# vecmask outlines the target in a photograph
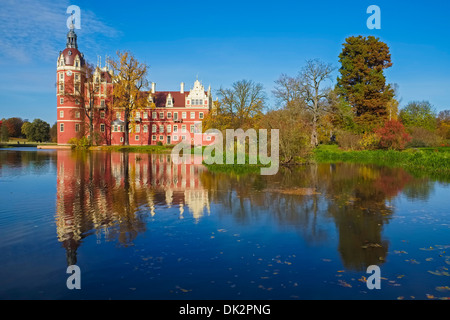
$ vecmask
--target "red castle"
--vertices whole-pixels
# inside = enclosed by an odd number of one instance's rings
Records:
[[[156,84],[152,82],[151,91],[142,93],[148,96],[148,104],[147,108],[135,111],[133,115],[133,126],[129,133],[129,145],[155,145],[159,142],[163,144],[176,144],[182,141],[193,143],[195,138],[195,144],[210,145],[215,137],[211,134],[202,134],[201,124],[206,115],[210,112],[213,103],[210,86],[207,91],[197,79],[191,91],[186,91],[182,82],[179,91],[156,91]],[[78,50],[77,37],[72,27],[68,33],[66,47],[59,55],[57,62],[57,119],[58,131],[57,140],[60,145],[69,144],[70,139],[85,136],[89,137],[89,120],[86,112],[89,106],[88,98],[89,92],[86,77],[86,62],[83,54]],[[118,108],[114,108],[113,97],[114,75],[107,65],[102,68],[98,66],[95,70],[94,78],[100,89],[94,95],[94,106],[93,123],[95,137],[92,137],[93,141],[100,145],[124,145],[124,112]]]

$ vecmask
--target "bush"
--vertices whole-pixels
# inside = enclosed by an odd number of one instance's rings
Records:
[[[162,146],[163,145],[161,141],[158,141],[156,145],[158,146]]]
[[[380,143],[380,137],[375,133],[365,133],[362,137],[359,142],[359,144],[363,150],[374,150],[378,148]]]
[[[384,126],[375,130],[375,134],[379,137],[379,147],[383,149],[397,150],[401,150],[405,149],[407,143],[411,141],[411,136],[407,133],[405,128],[402,123],[396,120],[392,120],[385,122]]]
[[[342,132],[337,133],[336,137],[339,147],[345,150],[357,150],[361,148],[361,146],[360,142],[362,138],[361,135],[360,135],[345,131],[340,131]]]
[[[413,127],[409,129],[409,131],[412,139],[411,140],[408,144],[409,147],[436,147],[441,145],[442,141],[442,139],[434,132],[424,128],[420,127]]]
[[[90,147],[92,145],[87,137],[83,137],[81,138],[72,138],[67,142],[72,145],[72,148],[77,149],[86,149]]]

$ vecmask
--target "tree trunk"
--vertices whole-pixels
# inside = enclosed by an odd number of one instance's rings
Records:
[[[124,128],[125,134],[124,145],[128,146],[129,144],[129,112],[126,108],[124,114],[124,123],[125,121]]]

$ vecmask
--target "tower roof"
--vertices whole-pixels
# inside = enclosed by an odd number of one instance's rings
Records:
[[[74,63],[77,56],[79,57],[80,63],[80,67],[84,66],[85,63],[84,56],[78,49],[77,40],[77,36],[74,30],[74,28],[73,23],[67,35],[67,38],[66,47],[62,52],[62,54],[64,58],[64,65],[69,66],[74,66]]]

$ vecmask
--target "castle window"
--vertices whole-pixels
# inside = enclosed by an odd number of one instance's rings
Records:
[[[178,136],[176,135],[174,135],[173,138],[174,141],[178,141]]]
[[[164,125],[160,125],[159,128],[159,133],[163,133],[164,131]]]
[[[78,106],[80,104],[80,100],[78,99],[76,99],[75,102]]]
[[[176,125],[174,125],[173,130],[174,133],[178,132],[178,126]]]
[[[103,98],[101,101],[101,107],[104,108],[105,106],[105,101]]]
[[[163,141],[164,137],[165,136],[160,135],[159,138],[160,141]]]
[[[140,125],[136,125],[136,133],[139,133],[140,131]]]
[[[155,141],[156,141],[156,135],[152,135],[152,140]]]
[[[114,125],[113,130],[113,132],[118,132],[118,126],[116,125]]]
[[[182,125],[181,132],[184,133],[186,132],[186,125]]]
[[[80,130],[80,124],[76,123],[78,124],[75,124],[75,132],[79,132]]]
[[[170,133],[171,131],[171,125],[167,125],[167,132]]]
[[[162,119],[164,119],[164,112],[160,112],[159,114],[159,118]]]
[[[203,119],[204,118],[204,114],[205,113],[201,112],[199,114],[199,119]]]
[[[135,135],[135,140],[138,141],[139,139],[139,135]]]
[[[60,104],[63,104],[64,102],[64,98],[60,98]]]
[[[120,119],[120,112],[116,112],[116,118],[119,119]]]
[[[61,110],[60,113],[60,118],[64,118],[64,111]]]
[[[167,114],[167,119],[171,119],[172,118],[172,114],[173,113],[169,112]]]
[[[64,80],[64,74],[62,71],[60,74],[60,80]]]
[[[156,125],[152,125],[152,133],[156,133]]]
[[[60,132],[64,132],[64,123],[61,123],[60,126]]]
[[[146,133],[148,132],[148,125],[144,125],[143,128],[143,132]]]
[[[152,112],[152,119],[156,119],[157,117],[157,113],[156,112]]]
[[[190,132],[193,133],[194,133],[194,125],[191,125],[190,128]]]
[[[105,132],[105,124],[100,124],[100,130],[101,132]]]
[[[186,117],[186,112],[182,112],[182,119],[186,119],[187,115]]]
[[[190,119],[195,119],[195,112],[191,112],[190,115]]]
[[[144,112],[143,114],[143,118],[146,119],[148,119],[148,112]]]
[[[100,118],[104,119],[105,117],[105,113],[106,112],[102,111],[100,113]]]
[[[76,118],[80,118],[80,113],[81,112],[77,111],[76,110],[75,115]]]

